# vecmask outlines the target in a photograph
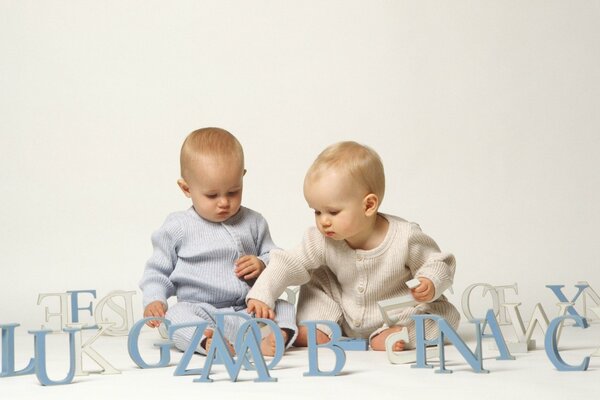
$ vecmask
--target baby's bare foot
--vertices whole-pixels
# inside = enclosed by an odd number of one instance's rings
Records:
[[[265,356],[274,356],[276,352],[276,339],[274,333],[270,333],[270,334],[262,339],[260,344],[261,352]],[[288,342],[289,336],[288,332],[281,328],[281,333],[283,337],[284,344]]]
[[[211,329],[207,329],[204,331],[204,335],[206,338],[203,345],[202,346],[206,351],[208,353],[210,349],[210,347],[212,343],[214,331]],[[233,346],[230,342],[225,339],[225,341],[228,347],[230,353],[233,357],[235,354],[235,350]]]
[[[376,336],[372,338],[371,343],[371,348],[376,351],[386,351],[385,344],[386,338],[391,334],[401,331],[404,328],[400,326],[394,326],[384,330]],[[395,342],[392,348],[392,350],[396,352],[403,351],[405,348],[405,342],[402,340]]]

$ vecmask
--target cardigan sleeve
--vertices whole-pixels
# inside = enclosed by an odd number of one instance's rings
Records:
[[[177,251],[179,247],[183,233],[177,220],[173,216],[169,216],[161,227],[153,233],[151,238],[153,247],[153,254],[147,262],[141,279],[139,285],[142,290],[143,296],[143,306],[145,307],[150,303],[157,300],[162,302],[167,306],[167,299],[175,294],[175,285],[170,281],[170,276],[174,269],[177,261]]]
[[[257,249],[257,257],[266,265],[268,265],[270,261],[270,252],[277,248],[271,237],[269,228],[268,224],[266,220],[262,215],[258,215],[257,224],[257,237],[256,241]]]
[[[248,294],[246,300],[255,299],[263,302],[273,309],[275,301],[285,290],[289,286],[297,286],[302,285],[310,280],[310,271],[324,265],[324,238],[316,229],[312,228],[307,231],[301,244],[295,248],[287,251],[276,249],[270,252],[270,261],[268,266],[258,278],[256,282]]]
[[[435,294],[431,302],[440,297],[444,291],[452,285],[455,271],[455,258],[452,254],[441,252],[434,240],[421,231],[419,224],[411,223],[410,231],[408,241],[408,254],[407,265],[411,271],[412,275],[417,278],[422,277],[427,278],[432,281],[435,287]]]

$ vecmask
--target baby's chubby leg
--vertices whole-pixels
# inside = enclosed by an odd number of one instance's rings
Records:
[[[275,333],[271,332],[261,340],[260,348],[261,352],[264,356],[274,356],[276,352],[277,348],[276,338]],[[294,333],[288,329],[280,329],[281,334],[283,338],[284,345],[286,345],[286,347]]]
[[[169,308],[166,313],[166,318],[171,321],[171,325],[180,324],[207,322],[209,326],[204,332],[205,336],[207,331],[212,331],[214,324],[211,317],[206,313],[203,310],[199,304],[184,302],[178,302]],[[190,327],[176,330],[173,334],[172,338],[176,348],[184,352],[189,346],[195,333],[195,328]],[[205,348],[202,344],[206,342],[206,337],[203,337],[197,351],[204,355]]]
[[[279,299],[275,301],[274,315],[274,321],[278,326],[283,337],[284,351],[296,340],[298,329],[295,320],[296,320],[295,309],[294,305],[284,300]],[[273,331],[261,340],[261,351],[264,356],[273,356],[276,352],[276,338]]]
[[[205,339],[200,344],[207,354],[212,344],[213,337],[214,333],[214,329],[206,329],[204,332]],[[235,355],[235,350],[233,345],[226,339],[225,338],[225,343],[227,344],[229,351],[232,356]]]
[[[308,329],[304,326],[300,326],[298,329],[298,334],[294,344],[295,347],[308,347]],[[316,331],[316,340],[318,345],[321,344],[328,343],[330,340],[329,336],[324,332],[318,329]]]
[[[275,333],[271,333],[261,339],[260,347],[261,353],[265,356],[274,356],[277,349],[277,345]],[[206,329],[204,332],[205,339],[200,345],[208,352],[212,343],[214,332],[212,329]],[[281,335],[283,336],[283,340],[284,344],[288,343],[289,339],[294,333],[286,329],[281,329]],[[229,351],[232,356],[235,355],[235,349],[233,345],[226,339],[225,340],[228,347]]]
[[[276,301],[274,310],[270,309],[266,304],[256,300],[251,299],[248,304],[247,312],[254,314],[260,318],[272,319],[280,330],[285,348],[286,349],[293,343],[297,336],[298,330],[295,320],[295,307],[290,303],[280,299]],[[261,340],[260,348],[263,355],[268,356],[275,356],[277,343],[276,339],[275,332],[271,332]]]
[[[405,327],[399,326],[395,326],[390,328],[384,329],[379,332],[371,338],[370,343],[372,349],[376,351],[386,351],[385,342],[388,336],[393,333],[401,331]],[[300,326],[294,346],[299,347],[308,347],[308,329],[304,326]],[[331,339],[326,333],[318,329],[316,331],[316,337],[317,345],[328,343]],[[398,341],[394,343],[393,351],[402,351],[405,349],[405,345],[404,341]]]
[[[410,307],[404,308],[397,317],[399,324],[391,327],[385,326],[375,331],[370,338],[371,347],[373,350],[386,351],[385,342],[388,336],[407,328],[408,342],[398,341],[394,343],[393,351],[399,351],[413,349],[416,342],[415,329],[415,325],[411,318],[412,315],[423,314],[432,314],[440,316],[450,323],[451,326],[457,329],[460,318],[460,314],[453,305],[444,298],[443,299],[427,304],[425,309],[424,306]],[[426,319],[424,325],[425,340],[433,340],[439,336],[439,331],[437,323],[434,319]]]
[[[321,268],[312,272],[310,281],[306,284],[301,286],[298,303],[297,320],[302,321],[334,321],[339,324],[343,316],[343,311],[340,305],[340,292],[337,281],[331,272],[326,268]],[[330,342],[331,329],[325,325],[321,325],[317,324],[316,335],[316,341],[318,345]],[[293,345],[297,347],[308,347],[308,330],[306,326],[300,326],[298,332],[298,336]]]

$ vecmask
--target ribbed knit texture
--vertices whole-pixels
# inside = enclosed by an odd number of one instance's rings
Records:
[[[194,323],[205,321],[208,322],[208,327],[216,329],[216,312],[222,312],[230,313],[234,312],[240,316],[233,316],[229,315],[224,317],[224,324],[222,332],[223,336],[231,343],[235,343],[239,329],[246,320],[243,316],[249,316],[244,307],[236,307],[216,308],[207,303],[199,303],[177,302],[166,312],[166,317],[173,325],[177,324]],[[295,309],[293,305],[283,300],[277,300],[275,304],[275,309],[276,315],[275,322],[279,328],[291,330],[292,334],[287,343],[287,347],[291,346],[297,334],[297,327],[295,321]],[[196,328],[180,328],[173,333],[173,341],[176,348],[184,351],[188,348],[194,334]],[[195,351],[201,354],[206,354],[205,349],[200,346]],[[204,341],[204,334],[200,342]],[[270,331],[265,332],[267,335]]]
[[[266,220],[258,213],[242,206],[236,215],[221,223],[211,222],[201,218],[191,206],[188,210],[170,214],[162,226],[152,234],[153,254],[146,264],[140,284],[143,294],[143,307],[156,300],[167,304],[167,298],[176,295],[178,303],[168,310],[166,316],[173,323],[185,323],[207,321],[210,327],[215,327],[214,313],[220,311],[245,313],[246,304],[245,299],[253,282],[238,278],[235,274],[235,261],[243,255],[255,255],[265,263],[269,263],[270,251],[276,248],[271,238]],[[276,309],[278,316],[276,321],[280,327],[292,330],[294,340],[296,332],[294,306],[280,300]],[[185,350],[190,342],[194,329],[186,328],[177,330],[174,339],[177,348]],[[227,317],[224,335],[233,343],[237,329],[243,320],[238,318]]]
[[[397,325],[408,326],[410,339],[414,343],[414,322],[410,319],[410,315],[427,313],[439,315],[447,319],[450,324],[457,328],[460,316],[456,308],[441,294],[452,285],[455,268],[455,260],[452,254],[442,252],[434,241],[422,232],[419,226],[394,216],[381,214],[389,221],[388,231],[383,241],[377,248],[370,250],[354,250],[344,242],[324,237],[316,228],[309,229],[300,245],[291,251],[273,250],[269,267],[258,279],[248,296],[266,303],[271,307],[287,286],[302,285],[297,312],[297,321],[323,319],[335,321],[341,325],[344,335],[351,337],[369,338],[372,333],[385,326],[377,301],[410,294],[410,290],[404,283],[414,277],[424,277],[430,279],[435,286],[435,297],[431,302],[403,309],[396,316],[398,320]],[[433,323],[426,323],[426,334],[428,338],[437,337],[437,326]],[[332,333],[327,329],[323,329],[327,333]]]
[[[266,265],[269,260],[269,252],[276,247],[271,238],[267,223],[260,214],[252,210],[242,207],[236,215],[221,223],[210,222],[200,217],[192,207],[187,210],[170,214],[162,226],[152,234],[153,253],[146,265],[140,284],[143,294],[143,307],[158,299],[166,304],[169,297],[176,295],[179,301],[198,303],[208,303],[218,308],[244,305],[246,295],[250,288],[249,283],[237,277],[234,272],[234,262],[243,255],[257,255]]]

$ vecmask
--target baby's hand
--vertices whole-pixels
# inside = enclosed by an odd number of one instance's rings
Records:
[[[419,277],[420,285],[415,288],[411,290],[413,297],[419,302],[426,302],[432,300],[435,294],[435,287],[432,281],[426,278]]]
[[[163,302],[159,301],[150,302],[146,307],[144,311],[144,318],[151,317],[164,317],[166,312],[166,306]],[[157,327],[161,324],[159,320],[149,320],[146,324],[153,328]]]
[[[275,314],[273,310],[266,304],[261,301],[254,299],[248,299],[248,306],[246,311],[249,313],[254,313],[256,317],[260,318],[264,318],[273,320],[275,318]]]
[[[237,277],[240,278],[242,277],[246,280],[257,278],[262,272],[265,268],[265,264],[257,257],[253,255],[246,255],[239,258],[235,263],[236,266],[235,271]]]

